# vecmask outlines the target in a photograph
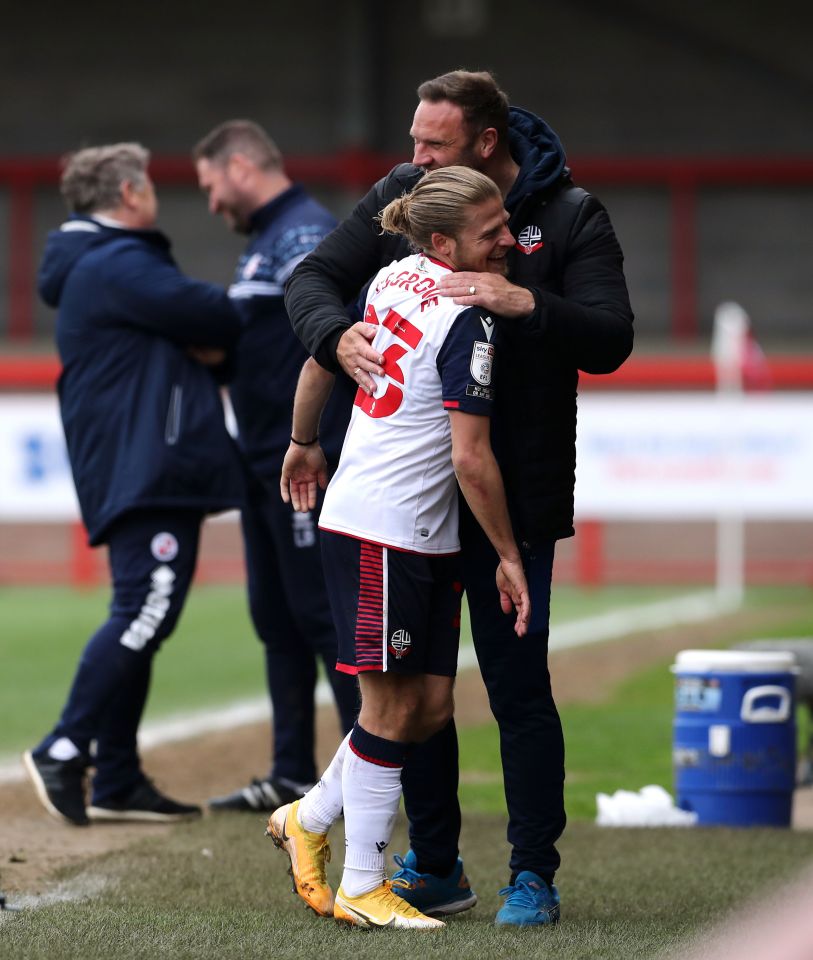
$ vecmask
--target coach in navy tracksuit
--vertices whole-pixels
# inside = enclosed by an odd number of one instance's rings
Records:
[[[246,469],[247,495],[242,514],[250,608],[255,629],[264,646],[268,686],[273,710],[273,762],[268,776],[209,803],[214,810],[271,810],[300,796],[316,778],[314,751],[314,692],[319,658],[332,687],[344,732],[352,727],[359,704],[355,679],[336,671],[337,643],[323,578],[315,515],[296,513],[279,498],[281,463],[290,443],[292,406],[297,379],[308,354],[294,335],[283,302],[283,285],[294,268],[336,225],[333,216],[285,176],[280,152],[262,128],[253,122],[241,120],[222,123],[195,146],[194,155],[200,186],[208,196],[210,213],[220,214],[231,228],[250,237],[229,293],[244,320],[244,332],[237,349],[229,390]],[[341,384],[321,420],[321,441],[332,468],[337,463],[352,403],[353,384]]]
[[[201,523],[206,514],[240,506],[242,494],[240,459],[225,426],[218,385],[206,363],[219,363],[239,338],[241,322],[224,289],[186,278],[173,262],[167,238],[153,228],[157,213],[155,193],[147,172],[148,152],[135,143],[81,150],[70,159],[62,178],[62,193],[75,215],[49,236],[38,279],[42,299],[58,309],[56,339],[63,367],[58,386],[60,408],[76,490],[91,545],[108,545],[113,591],[109,620],[88,641],[58,725],[24,760],[42,802],[57,818],[82,826],[90,819],[171,820],[200,815],[200,808],[176,802],[158,792],[141,771],[135,739],[147,695],[153,656],[178,619],[195,569]],[[91,762],[96,766],[91,805],[85,806],[84,779]],[[91,742],[96,741],[95,760],[91,760]]]

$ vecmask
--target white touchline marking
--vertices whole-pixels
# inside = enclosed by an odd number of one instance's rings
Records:
[[[7,898],[13,908],[28,910],[36,909],[62,903],[76,902],[98,898],[111,882],[107,877],[86,871],[67,881],[49,884],[47,890],[41,894],[14,893]],[[0,923],[9,917],[16,916],[16,913],[0,911]]]
[[[549,648],[550,652],[619,638],[644,630],[660,629],[686,623],[700,622],[735,611],[740,604],[713,591],[703,591],[638,606],[617,608],[608,612],[555,625],[550,629]],[[140,749],[149,749],[162,744],[181,741],[205,734],[270,720],[271,710],[267,695],[233,702],[220,707],[177,713],[160,720],[144,723],[139,734]],[[17,782],[26,778],[20,761],[12,756],[0,757],[0,783]],[[468,645],[459,651],[458,666],[460,671],[476,667],[477,661],[473,646]],[[316,687],[316,702],[319,706],[332,704],[332,692],[326,680],[321,680]]]

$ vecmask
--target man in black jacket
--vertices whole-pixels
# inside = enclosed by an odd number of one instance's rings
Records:
[[[218,364],[240,336],[241,322],[224,289],[185,277],[171,258],[169,240],[154,228],[158,204],[147,169],[149,154],[140,144],[125,143],[80,150],[68,161],[60,184],[72,216],[49,236],[38,278],[39,290],[47,305],[58,308],[56,337],[62,368],[58,385],[60,410],[78,500],[91,545],[107,544],[113,592],[109,617],[87,642],[58,724],[23,760],[42,803],[58,820],[83,827],[91,820],[170,821],[200,816],[200,807],[175,801],[158,792],[141,770],[136,737],[148,692],[153,657],[178,620],[194,573],[203,516],[240,506],[243,492],[239,457],[225,425],[218,384],[205,363]],[[95,766],[90,807],[86,805],[84,778],[90,765]]]
[[[350,327],[343,306],[382,265],[405,254],[401,239],[380,234],[375,217],[390,199],[412,188],[426,170],[461,162],[487,173],[501,188],[517,244],[510,258],[508,280],[490,273],[452,273],[440,290],[460,304],[479,306],[506,319],[500,326],[502,375],[498,372],[494,441],[531,590],[532,620],[527,638],[512,637],[510,620],[501,614],[491,572],[496,560],[481,530],[463,507],[460,519],[465,581],[476,652],[500,733],[511,846],[511,878],[496,922],[511,925],[545,925],[559,919],[559,899],[553,880],[560,861],[555,845],[564,827],[564,745],[547,666],[549,603],[555,540],[573,535],[577,372],[608,373],[618,368],[632,350],[632,316],[623,271],[623,255],[601,202],[573,184],[558,137],[539,117],[510,105],[490,74],[455,71],[422,84],[411,132],[414,143],[413,163],[399,165],[373,187],[348,218],[295,271],[286,290],[286,305],[295,330],[309,351],[326,369],[343,369],[367,393],[373,386],[370,371],[382,376],[381,358],[368,345],[375,329],[361,323]],[[454,912],[456,895],[445,879],[458,876],[457,736],[452,724],[412,753],[402,777],[412,845],[399,873],[402,894],[424,913]]]

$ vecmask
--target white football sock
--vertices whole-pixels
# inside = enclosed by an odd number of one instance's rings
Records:
[[[343,802],[342,793],[342,769],[350,737],[349,732],[340,745],[327,768],[318,781],[305,795],[299,803],[298,810],[298,823],[307,831],[320,834],[325,834],[341,814]]]
[[[68,761],[80,755],[80,752],[74,743],[69,739],[65,737],[61,737],[54,742],[48,749],[48,756],[59,761]]]
[[[385,849],[389,843],[401,796],[401,767],[382,766],[363,759],[348,749],[343,766],[342,777],[346,842],[345,861],[341,884],[344,893],[351,897],[357,897],[380,886],[386,878]]]

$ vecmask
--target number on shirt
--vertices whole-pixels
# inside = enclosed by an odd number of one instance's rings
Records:
[[[390,330],[407,345],[391,344],[383,351],[383,367],[385,375],[403,385],[405,381],[403,369],[399,366],[399,362],[407,353],[408,349],[415,349],[424,335],[420,330],[391,308],[383,320],[383,326]],[[367,394],[359,387],[354,403],[367,415],[373,418],[381,418],[391,415],[399,408],[403,400],[403,391],[394,382],[389,382],[384,393],[379,398]],[[380,321],[372,304],[367,307],[365,315],[366,322],[378,325]]]

